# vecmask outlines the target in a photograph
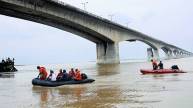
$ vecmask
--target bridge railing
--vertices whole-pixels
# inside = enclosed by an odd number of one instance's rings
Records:
[[[79,8],[77,8],[66,3],[60,0],[46,0],[49,1],[65,6],[67,6],[72,9],[78,10],[79,12],[83,12],[84,13],[92,16],[97,18],[102,19],[102,20],[112,24],[118,25],[122,27],[125,27],[115,22],[113,22],[107,19],[97,15],[90,13],[87,11],[83,10]]]
[[[48,0],[59,4],[66,5],[68,5],[62,1],[58,0]]]
[[[77,8],[66,3],[60,0],[46,0],[48,1],[52,1],[50,2],[56,3],[61,5],[66,6],[70,8],[78,11],[86,14],[96,18],[101,19],[101,20],[106,22],[110,24],[117,25],[120,27],[125,28],[123,29],[128,29],[128,27],[126,27],[116,22],[110,21],[110,20],[97,15],[91,13],[87,11],[83,10],[79,8]],[[132,30],[132,31],[137,32],[137,31]],[[129,30],[131,30],[130,28]]]

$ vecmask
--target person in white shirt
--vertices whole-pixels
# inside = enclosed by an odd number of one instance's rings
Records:
[[[56,76],[53,70],[50,70],[50,75],[49,75],[47,80],[52,81],[56,81]]]

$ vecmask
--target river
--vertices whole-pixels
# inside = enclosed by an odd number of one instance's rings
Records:
[[[143,75],[139,72],[141,68],[146,69],[151,68],[151,63],[143,62],[125,62],[118,65],[95,65],[97,64],[92,62],[84,63],[64,64],[60,64],[44,65],[48,70],[53,69],[56,73],[60,68],[64,68],[68,70],[72,67],[76,68],[80,68],[81,72],[86,73],[90,78],[94,78],[96,81],[90,84],[74,85],[67,85],[53,88],[45,87],[38,87],[31,84],[32,79],[37,76],[38,72],[36,69],[37,65],[17,66],[18,72],[12,73],[3,73],[0,79],[0,107],[3,108],[192,108],[193,106],[193,63],[192,65],[193,58],[185,58],[181,59],[178,59],[163,61],[165,68],[170,68],[171,64],[176,64],[183,70],[187,71],[188,73],[175,74],[155,75]]]

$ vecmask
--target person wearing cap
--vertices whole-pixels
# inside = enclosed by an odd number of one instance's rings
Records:
[[[56,81],[56,76],[53,70],[50,70],[50,74],[47,79],[47,80],[52,81]]]
[[[39,72],[38,78],[41,80],[46,80],[48,74],[45,67],[36,66],[38,67],[36,68],[40,71]]]

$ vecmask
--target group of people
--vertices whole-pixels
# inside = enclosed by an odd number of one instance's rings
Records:
[[[10,59],[9,57],[5,59],[2,59],[1,63],[0,61],[0,72],[14,72],[18,70],[14,67],[14,60],[16,59],[12,58],[14,59]]]
[[[151,63],[152,61],[153,70],[162,69],[164,68],[162,61],[158,62],[160,63],[158,65],[155,59],[154,61],[152,58]]]
[[[2,59],[1,63],[4,64],[13,64],[15,59],[13,58],[12,60],[8,57],[6,60]]]
[[[83,79],[86,79],[87,78],[86,74],[81,73],[79,69],[75,69],[75,71],[72,67],[71,69],[67,74],[66,70],[64,70],[60,69],[58,74],[56,75],[53,70],[50,70],[50,74],[48,76],[48,74],[45,67],[36,66],[38,67],[36,68],[40,71],[39,72],[38,78],[41,80],[57,81],[63,81],[74,80],[79,81]]]
[[[164,66],[161,60],[159,63],[158,65],[155,59],[154,61],[152,58],[151,63],[152,61],[153,70],[162,69],[164,69]],[[179,67],[177,65],[173,65],[172,67],[171,65],[171,69],[175,69],[179,70]]]

